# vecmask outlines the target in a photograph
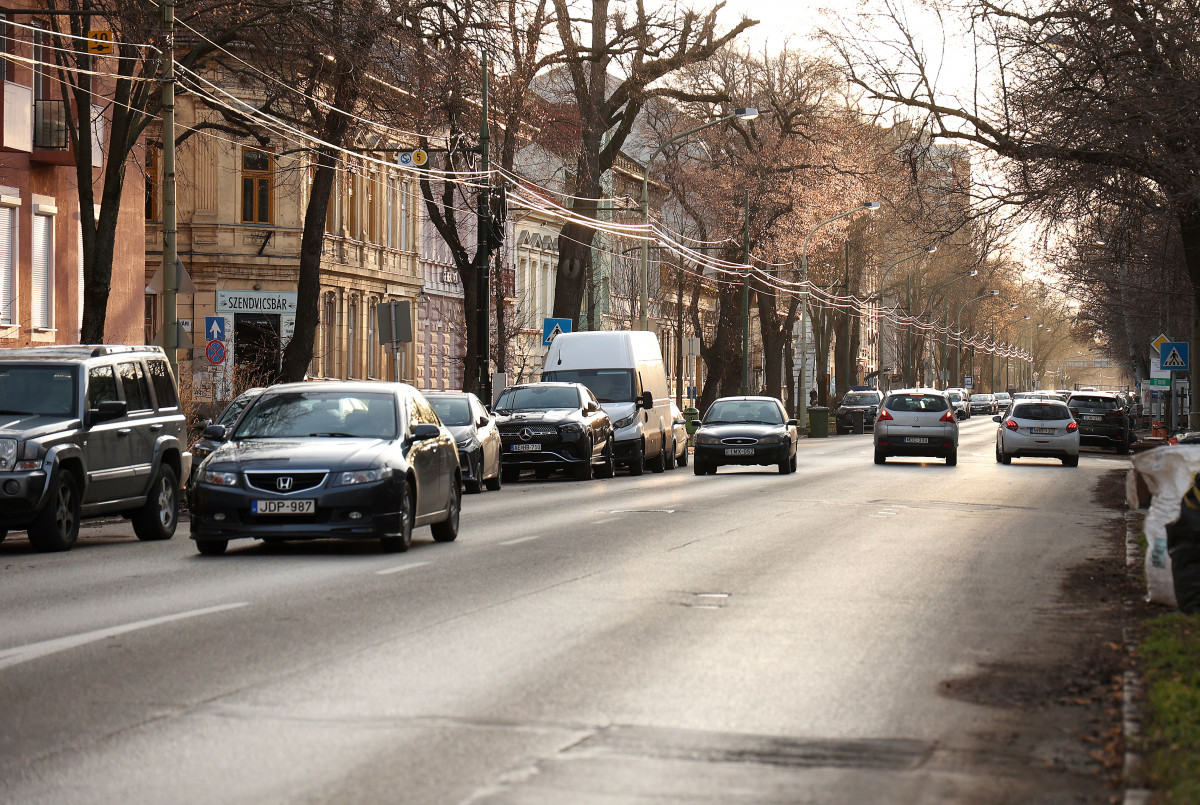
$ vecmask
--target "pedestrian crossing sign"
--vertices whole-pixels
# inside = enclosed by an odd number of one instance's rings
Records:
[[[1176,371],[1188,371],[1190,367],[1189,354],[1189,342],[1163,342],[1160,347],[1161,365],[1162,369]]]
[[[568,318],[548,318],[544,318],[543,329],[543,345],[549,345],[555,337],[564,333],[570,333],[572,330],[572,319]]]

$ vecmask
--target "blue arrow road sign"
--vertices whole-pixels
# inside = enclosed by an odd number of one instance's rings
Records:
[[[570,333],[572,330],[572,320],[569,318],[545,318],[543,326],[543,345],[549,345],[556,336],[565,333]]]
[[[1183,371],[1188,371],[1190,367],[1189,356],[1189,342],[1165,342],[1160,345],[1161,366],[1162,370]]]
[[[204,336],[206,340],[225,341],[225,318],[221,316],[206,316]]]

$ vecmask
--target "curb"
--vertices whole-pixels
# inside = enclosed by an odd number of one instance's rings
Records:
[[[1123,761],[1122,778],[1125,785],[1123,800],[1124,805],[1149,805],[1153,794],[1152,790],[1142,787],[1129,787],[1131,782],[1141,782],[1143,778],[1144,758],[1138,749],[1142,739],[1143,713],[1142,709],[1143,693],[1142,682],[1136,670],[1130,669],[1124,672],[1122,679],[1122,738],[1125,749]],[[1135,525],[1141,521],[1137,511],[1125,511],[1126,568],[1128,573],[1133,573],[1143,559],[1138,549]],[[1138,644],[1132,639],[1127,624],[1122,635],[1127,652],[1133,657]],[[1126,607],[1128,613],[1128,601]]]

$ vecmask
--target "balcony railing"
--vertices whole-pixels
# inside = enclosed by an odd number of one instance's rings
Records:
[[[34,105],[34,141],[33,146],[35,150],[67,150],[69,146],[69,138],[66,121],[67,110],[65,102],[61,100],[35,100]]]

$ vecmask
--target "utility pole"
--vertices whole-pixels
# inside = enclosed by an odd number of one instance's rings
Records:
[[[845,376],[845,387],[848,392],[851,385],[851,367],[852,363],[851,354],[851,312],[846,309],[844,334],[845,340],[845,358],[844,362]],[[844,272],[843,293],[849,298],[850,244],[848,238],[844,243]]]
[[[163,281],[163,323],[161,329],[164,349],[173,375],[178,379],[177,353],[179,346],[179,326],[177,308],[178,277],[176,184],[174,143],[175,129],[174,91],[175,85],[174,44],[174,0],[164,0],[163,7],[166,59],[162,92],[162,108],[163,183],[162,202],[163,245],[162,261]]]
[[[489,151],[490,139],[488,117],[488,58],[485,51],[482,57],[482,109],[478,150],[481,160],[482,186],[479,192],[477,211],[477,251],[475,257],[477,276],[477,363],[479,396],[487,407],[492,405],[490,358],[489,271],[490,236],[491,228]]]
[[[743,282],[743,336],[741,393],[745,395],[749,394],[749,368],[750,334],[749,306],[750,290],[750,259],[749,212],[749,192],[747,187],[744,197],[744,261],[746,267]]]

